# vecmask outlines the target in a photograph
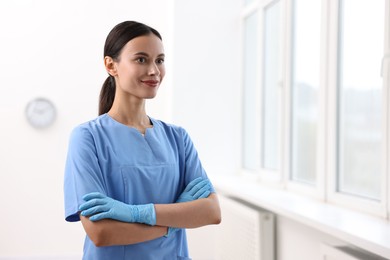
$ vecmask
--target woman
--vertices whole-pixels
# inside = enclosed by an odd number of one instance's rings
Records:
[[[149,26],[133,21],[126,21],[115,26],[107,37],[104,49],[104,65],[109,75],[101,90],[98,117],[75,128],[71,134],[65,172],[64,188],[65,198],[65,212],[67,221],[81,221],[87,235],[84,246],[84,259],[139,259],[143,260],[154,259],[189,259],[186,239],[185,228],[195,228],[210,224],[220,224],[221,216],[217,196],[200,162],[196,151],[186,131],[182,128],[148,117],[145,110],[145,100],[154,98],[165,74],[162,38],[158,32]]]

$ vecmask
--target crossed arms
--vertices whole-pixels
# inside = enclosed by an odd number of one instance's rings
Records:
[[[83,226],[88,236],[96,246],[101,246],[124,245],[139,243],[158,238],[174,232],[179,228],[195,228],[212,224],[219,224],[221,221],[221,215],[217,194],[208,192],[204,193],[204,186],[197,186],[190,183],[180,197],[176,203],[168,204],[153,204],[155,219],[153,225],[133,222],[133,219],[119,219],[115,213],[94,221],[90,219],[91,215],[98,214],[101,210],[90,215],[84,216],[85,214],[81,211],[80,218]],[[202,192],[198,191],[203,188]],[[106,211],[112,210],[111,208]]]

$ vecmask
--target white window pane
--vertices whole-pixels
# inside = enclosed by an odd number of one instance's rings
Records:
[[[279,137],[280,105],[279,100],[278,85],[280,78],[279,64],[280,46],[280,31],[281,27],[280,14],[280,3],[279,1],[265,9],[264,34],[264,47],[263,54],[264,58],[263,65],[263,90],[262,109],[263,113],[262,118],[262,127],[263,131],[262,140],[262,166],[267,169],[276,170],[280,168],[280,152]]]
[[[258,69],[257,62],[257,50],[258,42],[257,40],[258,20],[257,11],[245,19],[244,30],[245,33],[244,38],[244,90],[243,115],[243,142],[244,146],[243,153],[243,168],[254,170],[259,169],[259,164],[260,158],[258,150],[259,145],[256,141],[259,134],[256,127],[256,123],[258,120],[258,115],[256,107],[256,103],[257,73]]]
[[[244,4],[247,5],[255,1],[253,0],[244,0]]]
[[[356,0],[343,0],[341,7],[340,60],[339,93],[338,156],[338,191],[379,200],[381,192],[381,184],[382,158],[381,146],[383,142],[382,129],[382,80],[380,76],[381,61],[383,53],[384,17],[385,1]]]
[[[293,44],[292,103],[292,131],[291,135],[292,139],[291,150],[291,176],[293,180],[314,184],[316,179],[316,164],[318,113],[318,96],[320,77],[320,67],[321,13],[321,0],[294,0]]]

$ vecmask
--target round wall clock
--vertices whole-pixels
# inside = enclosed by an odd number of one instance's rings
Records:
[[[45,98],[36,98],[32,100],[27,104],[25,112],[27,120],[32,127],[37,128],[45,128],[51,125],[55,121],[56,117],[56,109],[53,103],[49,100]]]

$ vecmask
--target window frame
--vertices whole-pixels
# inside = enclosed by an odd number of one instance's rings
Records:
[[[383,60],[382,61],[381,74],[383,78],[383,85],[384,87],[383,94],[387,102],[385,103],[386,107],[386,112],[385,116],[386,130],[388,134],[390,130],[390,0],[385,0],[385,34],[384,39],[385,43],[384,44],[385,48]],[[386,191],[388,196],[387,197],[387,219],[390,220],[390,133],[385,136],[385,141],[387,149],[386,148],[385,157],[386,165],[384,166],[386,170],[387,176],[387,187]]]
[[[326,69],[327,50],[324,42],[327,38],[327,27],[326,20],[328,13],[327,6],[325,1],[321,1],[321,22],[320,65],[320,83],[318,93],[318,112],[319,116],[317,132],[317,142],[316,175],[316,183],[311,186],[291,179],[292,174],[291,170],[292,160],[292,137],[291,133],[292,117],[292,98],[293,92],[292,88],[293,66],[293,54],[294,14],[294,0],[289,0],[286,5],[286,19],[288,22],[288,26],[286,26],[286,32],[287,37],[286,44],[286,53],[285,62],[286,66],[285,70],[286,88],[285,110],[286,120],[284,132],[287,147],[285,148],[286,170],[284,173],[284,177],[286,185],[286,189],[319,199],[325,199],[325,182],[326,162],[321,158],[325,158],[326,152],[326,132],[325,128],[326,122],[326,88],[327,84]]]
[[[282,129],[284,128],[283,95],[283,90],[284,86],[283,79],[284,70],[283,66],[284,58],[283,50],[286,48],[283,44],[284,40],[284,31],[283,24],[284,26],[283,16],[281,16],[281,21],[282,27],[279,31],[279,38],[281,42],[279,52],[278,70],[279,74],[278,87],[278,101],[281,106],[279,110],[278,119],[278,123],[279,127],[277,135],[279,140],[279,148],[280,168],[275,170],[264,168],[262,159],[263,157],[263,128],[263,106],[260,104],[260,116],[259,120],[260,126],[260,172],[259,176],[261,181],[268,183],[282,182],[283,180],[282,174],[284,165],[283,148],[284,144],[283,143]],[[266,11],[269,8],[279,2],[281,6],[281,14],[284,9],[284,0],[266,0],[264,1],[259,1],[259,35],[260,39],[259,41],[260,67],[259,72],[261,70],[259,84],[260,82],[259,89],[260,92],[259,99],[262,103],[264,91],[263,85],[264,75],[264,54],[265,49],[264,42],[264,34]]]
[[[328,113],[327,126],[327,134],[329,139],[327,153],[328,168],[328,173],[326,177],[328,180],[326,195],[326,201],[342,206],[357,210],[361,210],[366,212],[372,214],[387,218],[387,203],[386,193],[389,189],[385,180],[389,176],[387,166],[386,157],[388,145],[383,145],[383,159],[382,157],[383,169],[381,175],[381,187],[382,191],[381,198],[379,202],[356,196],[341,193],[337,191],[337,176],[338,172],[337,165],[337,135],[338,127],[337,123],[338,111],[338,76],[339,43],[340,5],[340,0],[330,0],[328,4],[329,14],[329,35],[328,39],[329,49],[328,79],[329,78],[327,107]],[[387,108],[389,100],[383,91],[383,114],[382,118],[383,122],[382,132],[385,144],[389,134],[386,133],[388,129],[388,122],[387,118],[389,113]],[[382,85],[384,92],[386,88],[385,85]]]
[[[260,17],[258,9],[258,0],[253,1],[241,11],[240,27],[241,29],[241,58],[241,68],[245,68],[245,55],[244,46],[245,48],[246,19],[252,15],[252,14],[257,13],[258,26],[257,29],[257,43],[260,43],[261,39]],[[240,99],[242,102],[241,106],[242,110],[242,125],[241,134],[243,142],[242,143],[242,157],[241,159],[243,168],[242,171],[246,174],[253,174],[257,172],[257,170],[244,168],[245,161],[244,156],[245,145],[244,138],[245,131],[244,126],[245,126],[244,122],[245,118],[244,111],[245,113],[244,105],[246,93],[245,78],[245,72],[241,70],[241,81],[243,86]],[[255,103],[256,105],[254,113],[256,115],[256,119],[260,117],[260,107],[261,99],[260,101],[261,89],[261,75],[257,75],[255,82],[256,89],[255,90]],[[261,136],[257,135],[254,141],[256,146],[255,149],[255,153],[259,160],[254,163],[260,168],[260,157],[261,151],[260,147],[261,140]],[[256,63],[260,68],[259,62],[261,59],[261,54],[258,48],[257,52]],[[261,130],[259,119],[255,123],[255,131],[260,132],[260,128]]]
[[[262,150],[263,123],[261,101],[263,97],[263,66],[265,11],[269,6],[279,1],[281,6],[280,52],[279,61],[281,77],[279,82],[280,94],[280,131],[278,135],[280,139],[280,169],[276,171],[264,169],[260,158],[258,171],[249,171],[242,168],[241,172],[255,180],[265,184],[284,188],[289,191],[295,192],[333,204],[361,211],[385,218],[390,219],[390,115],[390,0],[385,0],[385,8],[384,55],[382,63],[383,99],[383,125],[382,129],[384,141],[382,162],[384,166],[381,178],[382,191],[380,203],[356,196],[339,193],[336,189],[337,179],[337,150],[338,68],[339,36],[338,32],[339,26],[339,5],[341,0],[321,0],[321,13],[320,80],[318,104],[319,116],[317,135],[317,169],[316,182],[314,186],[307,185],[291,180],[291,130],[292,66],[292,56],[293,32],[292,28],[293,10],[293,0],[256,0],[244,7],[241,13],[241,28],[244,28],[243,22],[248,15],[254,12],[258,12],[258,69],[256,97],[257,107],[256,115],[259,115],[256,124],[259,130],[259,137],[256,141],[261,154]],[[246,45],[242,40],[242,47]],[[242,96],[241,101],[245,102]]]
[[[261,106],[263,97],[263,90],[262,86],[263,82],[263,70],[262,70],[264,62],[264,43],[263,38],[264,32],[265,10],[269,7],[277,2],[281,3],[281,9],[284,10],[283,5],[285,0],[255,0],[242,9],[240,23],[241,23],[242,47],[245,46],[244,38],[245,28],[245,19],[255,12],[257,12],[258,20],[258,29],[257,33],[258,43],[258,48],[257,55],[259,68],[258,69],[259,72],[256,79],[256,102],[257,104],[255,114],[258,114],[256,125],[259,134],[257,139],[255,141],[258,146],[256,150],[259,155],[258,161],[259,169],[256,171],[242,168],[241,173],[246,176],[252,179],[271,184],[275,184],[279,186],[282,182],[282,169],[276,170],[271,170],[263,168],[262,156],[263,138],[262,123],[263,107]],[[283,167],[283,140],[282,136],[283,122],[284,122],[283,117],[284,112],[280,110],[279,121],[280,130],[278,134],[280,142],[279,143],[279,156],[281,159],[280,163]],[[279,57],[280,75],[281,79],[283,76],[283,53],[280,53]],[[282,97],[279,95],[280,104],[284,103]],[[242,81],[244,83],[244,72],[241,73]],[[280,37],[284,36],[282,28],[280,31]],[[244,102],[244,93],[242,93],[241,101]],[[279,87],[283,88],[282,82],[280,82]],[[285,48],[282,44],[280,51],[281,51]],[[241,47],[241,53],[243,57],[244,52]],[[242,60],[242,64],[244,64],[245,60]],[[242,134],[245,132],[242,128]],[[242,163],[245,161],[242,158]],[[254,173],[257,176],[253,176]],[[241,106],[243,109],[243,104]]]

